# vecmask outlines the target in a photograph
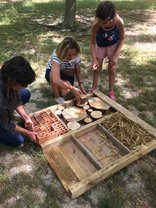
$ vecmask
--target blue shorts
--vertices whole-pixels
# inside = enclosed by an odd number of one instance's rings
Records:
[[[73,87],[74,84],[74,77],[66,75],[62,73],[61,74],[61,79],[67,81],[69,81]],[[51,69],[46,69],[45,75],[45,79],[50,83],[50,75]]]

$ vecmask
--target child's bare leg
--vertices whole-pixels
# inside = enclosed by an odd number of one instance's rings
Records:
[[[115,80],[116,70],[116,66],[112,66],[109,61],[108,68],[109,82],[109,92],[114,92],[114,86]]]
[[[99,79],[100,74],[101,72],[103,61],[103,59],[101,59],[97,58],[99,65],[98,69],[94,70],[93,73],[93,81],[92,90],[96,90],[98,85]]]
[[[53,83],[51,83],[52,89],[52,91],[57,99],[59,97],[61,96],[60,90],[60,87],[57,85]]]
[[[71,91],[69,89],[65,89],[61,88],[61,96],[65,96]],[[71,85],[72,84],[68,81],[62,80],[67,83],[69,84],[67,85]]]

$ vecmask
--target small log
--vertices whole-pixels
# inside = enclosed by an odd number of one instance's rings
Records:
[[[90,115],[94,120],[98,119],[102,117],[102,112],[100,111],[92,111]]]
[[[70,106],[66,108],[62,111],[62,115],[66,123],[70,122],[71,121],[80,121],[87,117],[87,114],[85,110],[81,108],[74,106]]]
[[[61,110],[57,110],[53,113],[59,117],[61,117],[62,113],[62,111]]]
[[[84,105],[83,108],[85,110],[87,110],[91,107],[88,105]]]
[[[99,110],[108,110],[110,107],[110,105],[105,102],[101,99],[97,97],[91,97],[88,101],[89,105],[93,108]]]
[[[60,105],[57,107],[57,110],[63,111],[65,108],[64,106]]]
[[[92,119],[88,117],[84,119],[84,123],[87,124],[92,122]]]
[[[80,123],[79,123],[76,121],[72,121],[68,123],[67,122],[67,127],[71,130],[76,130],[80,128],[81,127]]]
[[[88,114],[89,113],[93,112],[93,109],[89,108],[88,110]]]

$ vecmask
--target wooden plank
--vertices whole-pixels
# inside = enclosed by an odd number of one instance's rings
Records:
[[[92,131],[89,131],[79,137],[79,138],[92,153],[100,163],[102,167],[102,168],[108,165],[113,163],[114,161],[123,156],[123,154],[120,149],[119,149],[114,145],[112,143],[107,137],[106,135],[101,133],[101,131],[97,128]]]
[[[66,150],[63,145],[60,149],[60,153],[69,166],[75,174],[79,180],[80,180],[86,177],[87,175],[82,168],[77,162],[71,154],[67,151]]]
[[[82,126],[80,129],[72,131],[65,133],[65,134],[53,139],[42,144],[41,145],[42,148],[45,149],[56,143],[60,144],[62,142],[69,139],[69,137],[70,139],[72,135],[77,135],[79,136],[86,133],[87,131],[88,133],[88,129],[92,130],[93,128],[95,129],[97,124],[100,122],[101,122],[105,119],[103,118],[100,119],[86,125]],[[104,117],[107,118],[107,117],[108,116]]]
[[[103,167],[103,166],[100,161],[99,162],[96,158],[88,148],[82,143],[80,139],[75,137],[76,136],[73,136],[73,140],[81,149],[84,153],[91,161],[97,168],[98,169],[104,168]]]
[[[109,132],[108,131],[108,130],[104,128],[101,124],[98,124],[98,128],[105,133],[106,136],[111,140],[113,144],[119,148],[124,154],[127,154],[131,151],[129,149],[116,138]]]
[[[142,147],[135,150],[124,156],[116,161],[111,165],[109,165],[106,167],[102,169],[97,171],[93,174],[90,176],[71,186],[69,186],[69,191],[72,198],[75,198],[86,192],[88,190],[94,186],[98,183],[102,181],[106,178],[110,176],[128,165],[133,162],[137,160],[146,154],[150,152],[155,149],[156,149],[156,141],[154,140],[143,146]]]
[[[97,171],[97,169],[94,164],[92,164],[90,160],[88,158],[79,147],[77,144],[76,145],[72,139],[70,140],[69,140],[63,143],[59,148],[60,148],[60,152],[61,152],[61,148],[63,147],[66,155],[66,152],[73,158],[75,163],[79,163],[78,164],[85,173],[86,175],[87,173],[87,176],[92,174],[93,173]]]
[[[45,152],[45,151],[43,152],[47,160],[52,168],[53,169],[60,180],[65,189],[68,191],[68,186],[74,184],[78,181],[76,176],[74,172],[71,169],[59,152],[54,150],[54,149],[49,150],[51,151]]]
[[[110,105],[115,109],[123,114],[128,118],[136,123],[137,123],[143,127],[143,128],[156,137],[156,129],[138,117],[133,114],[125,108],[116,102],[111,99],[110,98],[99,91],[94,91],[94,93],[92,93],[102,99]]]
[[[68,132],[63,135],[61,135],[58,137],[48,141],[42,144],[41,145],[42,149],[46,151],[53,146],[54,147],[61,145],[64,141],[71,139],[71,137],[72,133],[70,132]]]

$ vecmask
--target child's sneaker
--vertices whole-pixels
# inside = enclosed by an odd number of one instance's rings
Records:
[[[57,97],[59,98],[55,98],[55,101],[59,104],[61,104],[65,102],[65,99],[62,97]]]
[[[113,92],[109,92],[108,96],[113,100],[115,101],[116,100],[115,93]]]

